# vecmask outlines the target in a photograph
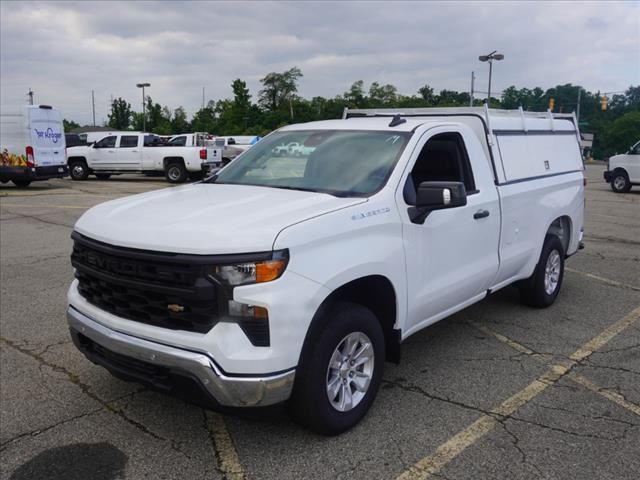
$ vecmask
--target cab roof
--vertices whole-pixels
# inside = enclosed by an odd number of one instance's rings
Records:
[[[362,130],[400,132],[411,132],[419,126],[427,123],[442,124],[442,121],[430,121],[423,118],[402,118],[407,121],[394,126],[389,126],[393,118],[391,117],[353,117],[355,118],[319,121],[291,125],[280,128],[280,131],[317,130]]]

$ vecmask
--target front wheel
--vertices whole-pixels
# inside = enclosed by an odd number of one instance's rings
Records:
[[[323,319],[323,325],[318,337],[311,342],[306,342],[301,363],[297,371],[293,394],[289,405],[291,414],[299,423],[316,432],[327,435],[335,435],[345,431],[357,424],[366,414],[373,403],[381,382],[384,363],[384,336],[381,325],[375,315],[369,309],[357,304],[345,302],[336,305]]]
[[[182,163],[171,163],[166,166],[165,172],[165,177],[169,183],[182,183],[187,180],[188,174],[186,169]]]
[[[86,162],[82,160],[76,160],[69,162],[69,171],[70,175],[73,180],[86,180],[89,175],[89,171]]]
[[[521,300],[524,304],[538,308],[545,308],[551,305],[556,299],[562,284],[564,272],[564,251],[562,243],[556,235],[546,235],[540,258],[532,276],[528,279],[523,281],[519,286]]]
[[[626,193],[630,191],[631,185],[628,176],[623,172],[615,172],[611,180],[611,187],[614,192],[619,193]]]

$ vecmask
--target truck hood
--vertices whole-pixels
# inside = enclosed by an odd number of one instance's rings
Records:
[[[75,225],[76,231],[93,239],[110,244],[140,249],[178,253],[207,254],[247,253],[271,250],[276,237],[280,231],[289,226],[333,211],[366,202],[364,198],[339,198],[327,194],[253,186],[197,183],[191,185],[150,192],[106,202],[92,208],[82,215]]]
[[[92,150],[92,146],[88,146],[80,145],[81,146],[67,147],[66,151],[67,157],[70,157],[80,155],[84,155],[91,150]]]

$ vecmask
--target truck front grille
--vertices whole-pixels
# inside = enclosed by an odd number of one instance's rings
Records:
[[[103,310],[123,318],[170,329],[206,333],[218,322],[227,302],[224,290],[210,277],[214,265],[207,263],[207,257],[196,255],[176,255],[111,246],[88,238],[74,232],[72,236],[74,243],[71,259],[76,271],[79,292],[87,301]]]

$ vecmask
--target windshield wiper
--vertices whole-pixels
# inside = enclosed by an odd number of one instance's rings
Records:
[[[299,187],[288,186],[272,185],[265,185],[263,186],[281,189],[293,190],[328,194],[337,197],[342,197],[349,196],[348,192],[344,192],[331,190],[318,189]]]

